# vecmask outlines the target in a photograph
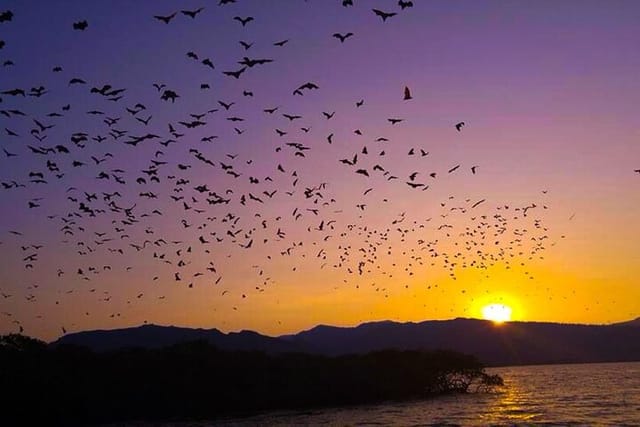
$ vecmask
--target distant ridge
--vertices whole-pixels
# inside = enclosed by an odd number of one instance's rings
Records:
[[[255,350],[269,353],[302,352],[335,355],[367,352],[384,349],[445,349],[474,355],[487,365],[504,365],[640,361],[640,319],[608,325],[588,325],[539,322],[510,322],[499,325],[483,320],[458,318],[449,320],[400,323],[387,321],[365,323],[355,327],[341,327],[320,325],[300,333],[278,337],[268,337],[252,331],[225,334],[216,329],[196,329],[150,325],[123,329],[88,331],[65,335],[51,345],[72,344],[85,346],[97,351],[106,351],[129,347],[158,348],[186,341],[205,340],[224,350]]]
[[[631,326],[640,327],[640,317],[637,318],[632,320],[631,320],[614,324],[614,325],[623,326]]]
[[[187,341],[204,340],[224,350],[256,350],[274,353],[300,351],[296,344],[275,338],[262,335],[252,331],[243,331],[226,334],[216,329],[198,329],[169,326],[144,325],[142,326],[120,329],[85,331],[66,335],[51,344],[53,345],[70,344],[85,346],[100,352],[132,347],[151,348],[161,348]]]

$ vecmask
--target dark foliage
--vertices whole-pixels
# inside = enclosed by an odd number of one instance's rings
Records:
[[[213,419],[221,416],[246,414],[259,411],[368,403],[398,399],[421,398],[452,392],[466,392],[475,385],[485,388],[502,384],[499,377],[486,375],[476,358],[452,352],[440,351],[433,352],[388,350],[359,355],[331,357],[298,353],[271,355],[259,352],[218,350],[205,341],[190,342],[159,349],[125,349],[112,352],[96,353],[86,348],[72,345],[48,346],[43,342],[19,335],[0,336],[0,386],[2,391],[3,419],[11,425],[40,423],[45,424],[83,424],[125,420]]]

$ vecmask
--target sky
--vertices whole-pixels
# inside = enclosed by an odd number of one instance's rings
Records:
[[[0,333],[19,332],[51,341],[65,332],[126,327],[149,323],[236,331],[248,329],[275,336],[307,329],[319,324],[350,325],[379,320],[412,321],[482,316],[482,308],[494,303],[510,306],[513,320],[603,324],[640,316],[640,175],[638,51],[640,4],[634,1],[413,1],[413,7],[402,9],[392,0],[354,0],[350,7],[337,0],[240,0],[219,6],[218,1],[8,1],[0,6],[0,93]],[[396,14],[383,21],[373,9]],[[333,33],[354,33],[342,43]],[[295,93],[306,82],[318,87]],[[87,21],[86,30],[73,29],[80,21]],[[176,13],[168,24],[156,19]],[[203,9],[192,18],[181,12]],[[224,73],[243,70],[238,78]]]

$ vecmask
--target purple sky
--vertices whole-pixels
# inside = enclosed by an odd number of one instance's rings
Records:
[[[48,92],[41,97],[0,95],[0,146],[15,157],[0,153],[0,183],[18,182],[26,187],[0,189],[0,332],[18,331],[48,339],[67,331],[128,326],[148,322],[237,330],[245,328],[272,334],[293,332],[319,323],[352,324],[376,319],[415,320],[479,315],[484,304],[510,304],[515,319],[597,323],[629,319],[640,314],[640,225],[640,149],[637,125],[640,3],[633,1],[414,1],[415,6],[401,11],[396,2],[354,0],[354,7],[343,7],[339,0],[241,1],[221,7],[216,2],[118,1],[4,1],[0,11],[13,11],[12,21],[0,23],[0,59],[14,64],[0,68],[0,92],[44,86]],[[238,80],[222,73],[239,70],[242,57],[274,61],[247,69]],[[126,90],[117,102],[89,91],[106,84]],[[162,101],[152,83],[162,83],[180,95],[175,103]],[[216,108],[202,119],[207,124],[190,130],[178,123]],[[34,154],[27,146],[51,148],[64,144],[70,153]],[[123,141],[149,133],[160,136],[133,146]],[[309,81],[320,87],[295,97],[293,90]],[[115,206],[134,209],[129,217],[102,197],[116,191]],[[81,148],[69,139],[78,131],[90,138]],[[384,23],[370,9],[398,12]],[[178,12],[168,26],[152,17]],[[147,108],[134,116],[125,110],[138,102]],[[73,30],[72,23],[85,19],[90,24],[85,31]],[[193,20],[178,11],[205,8]],[[35,121],[55,127],[34,135]],[[42,173],[46,183],[31,183],[30,172]],[[161,182],[152,182],[142,170],[155,170]],[[330,35],[354,32],[343,44]],[[414,99],[403,101],[403,87],[409,86]],[[230,202],[212,205],[205,201],[220,196]],[[234,16],[256,18],[243,27]],[[128,132],[117,140],[108,134],[116,129]],[[339,162],[359,154],[356,166]],[[106,117],[121,119],[111,127],[103,122]],[[69,85],[71,78],[82,78],[87,84]],[[282,113],[303,116],[291,123]],[[227,112],[217,101],[235,103]],[[98,200],[87,201],[85,193],[96,193]],[[453,126],[462,120],[466,125],[459,133]],[[246,52],[238,41],[254,43]],[[83,202],[96,216],[79,210]],[[200,63],[210,57],[214,70]],[[184,137],[171,136],[168,124]],[[236,179],[222,167],[232,165]],[[392,126],[387,118],[405,119]],[[197,152],[213,166],[193,157]],[[147,126],[136,120],[152,117]],[[429,185],[411,189],[406,183]],[[303,144],[304,152],[287,143]],[[103,171],[110,179],[95,179]],[[280,48],[273,42],[290,40]],[[194,188],[206,184],[205,194]],[[321,114],[335,112],[329,121]],[[273,115],[262,110],[278,107]],[[200,139],[216,135],[212,143]],[[370,176],[354,173],[364,168]]]

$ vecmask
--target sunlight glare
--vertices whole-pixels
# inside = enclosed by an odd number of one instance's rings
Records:
[[[500,304],[491,304],[483,307],[482,311],[483,319],[490,320],[496,323],[502,323],[511,320],[512,309],[506,305]]]

